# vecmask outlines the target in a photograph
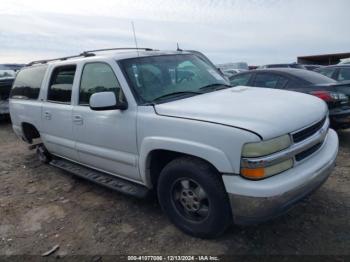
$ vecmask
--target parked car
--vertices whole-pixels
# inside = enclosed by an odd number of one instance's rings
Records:
[[[275,68],[291,68],[306,69],[304,66],[304,65],[299,64],[295,63],[288,63],[286,64],[271,64],[265,65],[258,67],[258,69],[262,69]]]
[[[324,67],[320,65],[305,64],[303,65],[305,69],[312,71],[314,71],[316,69]]]
[[[88,51],[76,56],[44,61],[33,62],[18,73],[11,92],[10,111],[14,132],[36,150],[40,160],[105,186],[133,196],[144,197],[150,192],[155,191],[164,212],[175,225],[186,233],[200,237],[214,237],[222,233],[233,221],[237,224],[256,223],[280,215],[324,183],[332,171],[338,151],[338,138],[336,132],[329,128],[328,109],[325,103],[318,98],[300,93],[278,90],[242,87],[233,89],[213,65],[191,52],[156,51],[149,49],[122,51],[116,50],[107,52]]]
[[[350,57],[348,58],[341,59],[341,61],[337,64],[339,65],[346,64],[350,64]]]
[[[223,74],[227,77],[229,77],[236,74],[247,71],[248,70],[240,69],[228,69],[226,70],[222,70]]]
[[[328,106],[331,123],[334,128],[346,128],[350,127],[350,106],[349,102],[350,92],[350,85],[339,83],[332,79],[315,72],[300,69],[283,68],[279,69],[268,69],[248,72],[235,75],[230,78],[230,83],[234,86],[240,85],[257,87],[261,87],[287,90],[300,92],[310,94],[318,97],[324,100]],[[286,96],[284,100],[289,99]]]
[[[15,71],[7,68],[0,65],[0,120],[9,116],[9,97],[11,89],[12,84],[14,80],[15,75]]]
[[[324,67],[314,70],[314,71],[324,75],[333,79],[340,82],[349,81],[350,83],[350,64],[343,64],[341,65],[335,65]]]

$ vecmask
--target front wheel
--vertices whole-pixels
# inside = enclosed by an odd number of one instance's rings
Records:
[[[208,163],[197,158],[183,157],[174,160],[167,164],[160,174],[158,185],[158,199],[163,210],[172,222],[181,230],[195,237],[208,238],[213,238],[223,233],[232,222],[232,218],[231,209],[226,191],[219,173]]]

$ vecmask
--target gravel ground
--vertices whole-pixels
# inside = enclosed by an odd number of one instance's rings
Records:
[[[285,215],[272,221],[255,226],[240,227],[234,226],[223,236],[214,240],[203,240],[190,237],[177,230],[162,213],[159,206],[155,200],[140,200],[129,197],[77,178],[53,167],[39,163],[34,152],[27,149],[27,145],[17,139],[13,133],[9,122],[2,122],[0,126],[0,255],[41,254],[56,245],[60,247],[53,256],[83,255],[141,254],[145,255],[166,254],[170,255],[203,254],[219,255],[226,254],[286,255],[297,254],[350,255],[350,130],[339,132],[341,147],[337,161],[337,167],[327,182],[316,192]]]

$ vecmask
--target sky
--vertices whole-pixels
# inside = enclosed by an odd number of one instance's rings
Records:
[[[63,0],[56,1],[42,0],[0,0],[0,63],[25,63],[35,60],[76,54],[85,50],[112,47],[135,47],[131,23],[134,22],[138,46],[166,50],[175,50],[178,42],[181,49],[199,50],[207,55],[214,63],[236,62],[243,61],[256,65],[274,63],[295,62],[297,56],[329,53],[350,52],[350,0],[176,0],[115,0],[85,1]]]

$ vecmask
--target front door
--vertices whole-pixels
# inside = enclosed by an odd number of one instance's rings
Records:
[[[111,91],[116,94],[117,99],[121,100],[125,99],[122,90],[115,74],[112,68],[108,63],[102,62],[89,62],[84,65],[79,88],[79,96],[78,103],[73,109],[73,130],[76,141],[76,147],[79,157],[81,163],[106,172],[119,176],[127,177],[133,180],[140,180],[137,164],[136,121],[136,108],[129,108],[125,110],[115,110],[95,111],[90,109],[89,104],[89,100],[91,95],[98,92]]]

